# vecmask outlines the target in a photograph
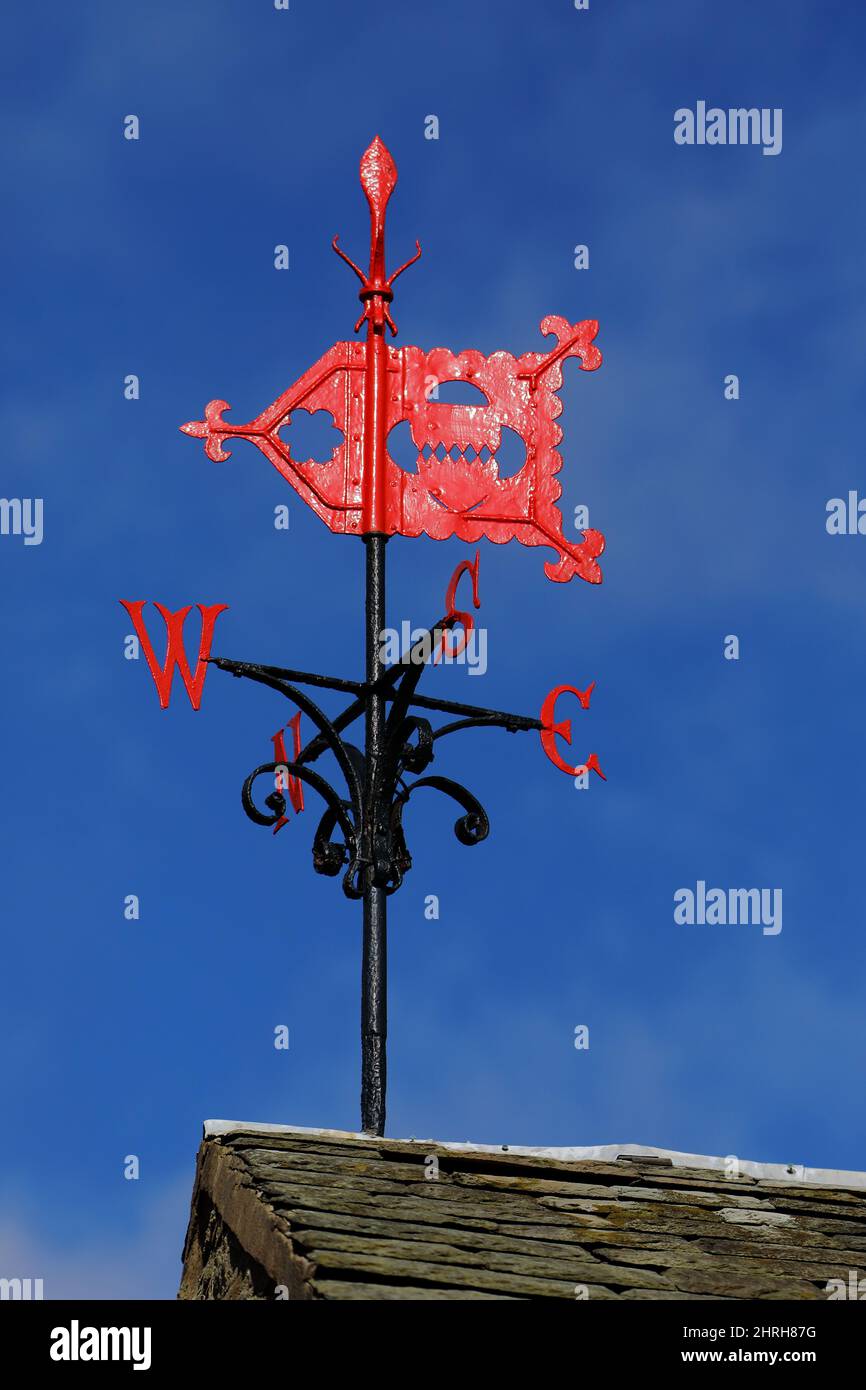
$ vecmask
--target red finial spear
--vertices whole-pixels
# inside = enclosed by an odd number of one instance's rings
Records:
[[[371,235],[369,281],[373,283],[385,284],[385,253],[384,244],[385,222],[387,204],[397,181],[397,171],[392,156],[377,134],[360,160],[360,180],[371,211]]]
[[[420,243],[416,239],[416,254],[386,278],[385,259],[385,229],[386,207],[397,181],[397,170],[393,158],[381,138],[377,134],[362,156],[360,163],[360,180],[370,208],[371,220],[369,273],[366,277],[359,267],[342,250],[335,235],[332,247],[357,275],[362,285],[359,295],[366,308],[354,327],[356,332],[366,318],[374,330],[382,331],[386,323],[395,336],[397,331],[388,307],[393,298],[393,284],[402,272],[422,255]]]

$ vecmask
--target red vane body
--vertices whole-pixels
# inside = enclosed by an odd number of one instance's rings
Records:
[[[184,624],[192,606],[188,606],[173,612],[154,600],[154,606],[165,621],[167,637],[166,654],[162,667],[158,662],[143,619],[143,610],[146,601],[133,601],[119,600],[130,616],[144,654],[163,709],[168,708],[175,667],[179,672],[194,710],[199,710],[216,621],[219,614],[227,609],[228,605],[222,604],[206,606],[197,604],[202,622],[199,650],[195,671],[191,672],[184,647],[183,636]]]
[[[548,578],[562,583],[576,575],[593,584],[602,580],[598,559],[606,545],[601,531],[586,528],[579,542],[566,541],[558,507],[561,431],[556,421],[561,412],[562,362],[576,356],[583,371],[596,371],[603,359],[594,343],[599,323],[548,316],[541,322],[541,333],[556,340],[547,353],[527,352],[518,357],[502,350],[488,357],[471,349],[455,355],[447,349],[394,348],[386,342],[386,327],[396,332],[390,312],[394,282],[405,266],[386,279],[384,245],[385,208],[396,181],[396,167],[378,136],[361,160],[361,178],[371,215],[371,268],[366,276],[335,244],[335,249],[359,276],[364,311],[355,328],[367,321],[367,342],[338,342],[257,418],[242,425],[226,421],[227,401],[214,399],[206,408],[204,419],[180,426],[186,434],[204,440],[207,457],[222,462],[231,455],[225,443],[240,438],[253,443],[334,533],[453,537],[473,544],[483,537],[500,544],[515,538],[527,546],[550,546],[557,557],[544,565]],[[326,411],[344,438],[325,463],[295,458],[281,433],[297,410]],[[434,384],[460,380],[478,388],[487,403],[474,406],[449,404],[429,398]],[[520,436],[527,453],[522,467],[511,477],[501,477],[498,456],[505,427]],[[387,450],[389,432],[407,422],[417,454],[413,472],[402,469]]]

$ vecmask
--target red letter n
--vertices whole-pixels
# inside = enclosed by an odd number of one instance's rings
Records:
[[[302,781],[288,773],[288,760],[285,747],[284,730],[280,729],[272,738],[276,767],[275,788],[278,793],[287,792],[292,806],[296,813],[302,812],[304,808],[303,785]],[[285,727],[293,731],[294,759],[298,757],[301,750],[300,724],[301,714],[300,710]],[[290,819],[284,814],[274,826],[274,835]]]

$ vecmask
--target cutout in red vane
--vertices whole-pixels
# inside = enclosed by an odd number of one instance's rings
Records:
[[[195,671],[191,672],[184,647],[183,628],[192,604],[173,612],[154,600],[154,606],[163,618],[166,628],[166,654],[162,666],[158,663],[143,617],[146,600],[136,601],[118,600],[130,616],[158,694],[161,708],[168,708],[175,668],[179,671],[193,709],[199,711],[216,620],[219,614],[227,609],[228,605],[220,604],[208,606],[197,604],[202,622],[198,656]]]

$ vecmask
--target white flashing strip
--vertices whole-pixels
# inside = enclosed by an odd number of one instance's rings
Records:
[[[585,1161],[614,1162],[619,1156],[669,1159],[674,1166],[728,1172],[732,1158],[713,1157],[633,1144],[611,1144],[583,1147],[530,1147],[412,1139],[403,1141],[396,1136],[387,1136],[384,1142],[414,1142],[421,1148],[435,1147],[459,1152],[501,1154],[552,1159],[560,1161]],[[767,1181],[829,1185],[841,1188],[866,1188],[866,1172],[808,1168],[784,1164],[755,1162],[737,1159],[737,1170],[740,1174]],[[212,1138],[239,1132],[316,1135],[325,1138],[365,1140],[374,1145],[383,1141],[372,1136],[351,1131],[226,1120],[209,1120],[204,1123],[203,1138]]]

